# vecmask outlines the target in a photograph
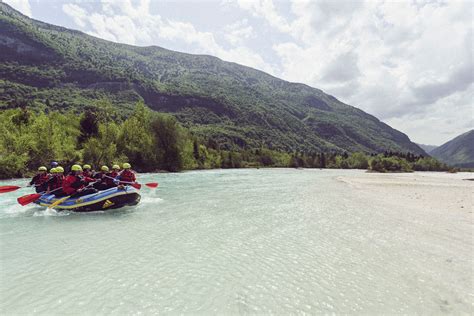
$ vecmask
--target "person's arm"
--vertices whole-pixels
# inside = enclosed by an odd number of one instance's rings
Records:
[[[40,175],[35,175],[29,183],[29,185],[31,185],[35,184],[35,183],[37,180],[39,176]]]

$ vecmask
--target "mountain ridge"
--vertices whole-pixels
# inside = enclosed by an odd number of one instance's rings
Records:
[[[430,152],[440,146],[432,145],[431,145],[416,143],[418,146],[422,148],[425,152],[429,154]]]
[[[256,148],[262,146],[285,151],[348,151],[381,152],[385,150],[426,154],[419,146],[411,142],[407,136],[359,109],[343,103],[319,89],[304,84],[288,82],[253,68],[222,60],[211,55],[198,55],[176,52],[157,46],[138,47],[99,39],[81,32],[30,19],[5,4],[0,4],[0,87],[4,92],[0,97],[0,108],[20,106],[15,102],[18,97],[28,99],[30,104],[40,108],[58,110],[81,109],[104,97],[110,98],[115,105],[125,112],[132,110],[135,103],[142,100],[152,109],[173,114],[180,122],[196,134],[213,139],[224,148],[235,146]]]
[[[434,157],[445,163],[454,167],[469,168],[474,168],[474,129],[473,129],[458,136],[454,138],[433,150],[429,153]]]

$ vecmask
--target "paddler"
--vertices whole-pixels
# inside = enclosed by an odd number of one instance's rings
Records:
[[[83,171],[81,166],[76,164],[71,167],[71,171],[68,176],[67,175],[62,184],[62,191],[59,196],[65,196],[69,195],[73,198],[95,193],[98,191],[93,188],[88,187],[88,184],[95,181],[94,179],[87,177],[82,177],[82,171]]]
[[[29,183],[30,186],[33,185],[35,186],[36,193],[43,192],[47,189],[46,182],[49,180],[50,176],[47,171],[47,169],[45,166],[41,166],[38,168],[38,172],[32,179]]]
[[[104,166],[101,167],[101,171],[95,174],[94,178],[99,181],[98,182],[94,184],[94,188],[98,189],[99,190],[105,190],[117,186],[114,182],[114,178],[110,172],[108,167],[104,165]]]
[[[95,173],[92,169],[91,165],[87,164],[86,164],[82,167],[83,169],[83,173],[81,174],[85,177],[93,178]]]
[[[130,184],[136,182],[136,177],[135,173],[131,168],[131,164],[129,163],[125,163],[122,165],[123,171],[118,175],[117,179],[119,180],[119,184],[121,185],[125,185]]]
[[[52,175],[52,177],[48,180],[47,185],[48,185],[47,192],[49,192],[53,191],[53,193],[57,196],[61,196],[60,191],[62,191],[58,188],[62,188],[62,184],[64,180],[64,170],[61,166],[57,166],[59,167],[53,168],[50,171]]]
[[[110,175],[112,178],[116,178],[119,175],[120,171],[120,166],[118,164],[114,164],[112,167],[112,172],[111,170]]]

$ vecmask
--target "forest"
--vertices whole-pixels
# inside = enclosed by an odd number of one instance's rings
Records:
[[[253,148],[235,146],[229,149],[228,145],[222,146],[217,139],[195,135],[188,129],[180,124],[172,115],[152,111],[141,102],[136,105],[133,113],[126,117],[117,112],[109,100],[104,99],[78,113],[72,110],[64,112],[30,109],[26,106],[18,108],[0,111],[0,179],[30,176],[41,165],[48,166],[51,161],[56,161],[66,167],[76,163],[83,164],[88,163],[98,169],[103,165],[130,162],[136,171],[144,172],[168,171],[173,172],[196,169],[270,167],[364,169],[381,172],[442,171],[449,170],[447,166],[430,157],[425,157],[409,153],[387,152],[382,153],[342,152],[287,152],[269,149],[265,147]]]

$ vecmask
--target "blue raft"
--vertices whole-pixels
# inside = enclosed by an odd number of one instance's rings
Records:
[[[67,210],[77,212],[85,212],[102,211],[120,208],[126,206],[132,206],[138,204],[140,200],[140,196],[135,188],[129,186],[125,186],[121,188],[116,187],[101,191],[96,193],[75,198],[71,198],[56,206],[54,208],[58,210]],[[40,206],[47,207],[53,203],[59,199],[52,194],[46,194],[34,202]]]

